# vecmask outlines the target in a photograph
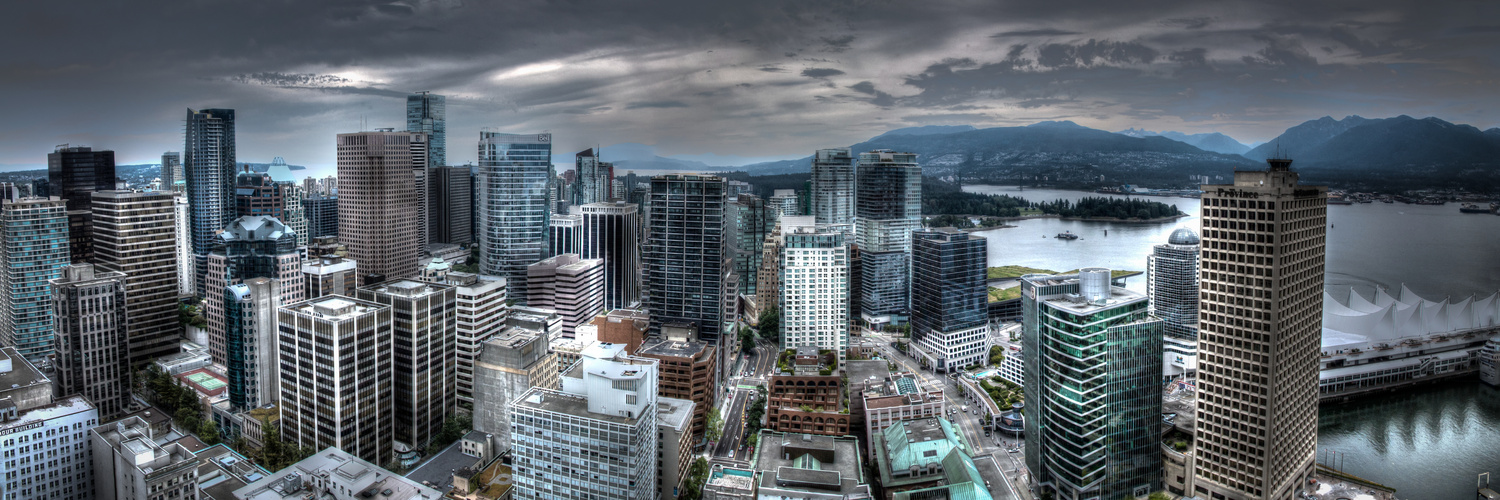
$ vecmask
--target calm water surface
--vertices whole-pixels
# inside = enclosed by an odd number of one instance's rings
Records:
[[[1320,408],[1319,448],[1344,453],[1340,466],[1347,472],[1395,487],[1400,498],[1411,500],[1473,499],[1476,475],[1485,471],[1500,475],[1500,391],[1480,383],[1477,378],[1400,392],[1376,399]],[[1330,292],[1342,300],[1352,287],[1369,297],[1376,285],[1398,290],[1402,283],[1427,298],[1486,296],[1500,288],[1500,216],[1459,213],[1457,204],[1434,206],[1374,203],[1330,206],[1325,283]],[[1013,222],[1016,227],[979,232],[988,239],[989,265],[1019,265],[1063,271],[1090,266],[1145,271],[1146,256],[1178,227],[1199,231],[1199,199],[1147,197],[1176,207],[1190,216],[1163,223],[1139,224],[1036,219]],[[1032,201],[1075,200],[1090,196],[1115,196],[1084,192],[978,185],[963,188],[969,192],[1020,196]],[[1127,287],[1144,292],[1144,276],[1130,279]],[[1078,240],[1059,240],[1052,237],[1067,230],[1080,235]]]

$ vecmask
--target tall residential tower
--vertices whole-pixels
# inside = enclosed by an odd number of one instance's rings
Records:
[[[813,160],[811,172],[811,194],[812,214],[818,224],[853,224],[855,217],[855,164],[849,148],[836,148],[817,150]]]
[[[904,323],[909,312],[911,234],[921,228],[921,168],[916,164],[916,154],[879,150],[859,154],[856,203],[856,225],[861,263],[861,320],[870,327],[877,329],[885,325]]]
[[[217,234],[235,217],[234,185],[236,172],[235,123],[235,111],[231,109],[207,109],[196,111],[188,108],[185,132],[185,144],[182,160],[187,195],[192,214],[191,238],[195,264],[195,287],[199,296],[204,294],[202,279],[206,270],[207,255],[212,251]]]

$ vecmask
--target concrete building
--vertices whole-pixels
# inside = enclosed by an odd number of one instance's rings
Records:
[[[28,362],[12,347],[0,348],[0,457],[0,492],[7,498],[44,498],[68,500],[96,499],[93,489],[95,469],[89,458],[91,453],[86,430],[98,424],[100,418],[97,410],[82,395],[53,399],[53,382]]]
[[[1109,269],[1085,268],[1075,275],[1028,275],[1021,277],[1023,305],[1023,339],[1026,373],[1025,461],[1036,487],[1065,499],[1141,497],[1163,489],[1160,364],[1162,349],[1161,320],[1148,315],[1146,296],[1112,285]]]
[[[65,144],[57,147],[53,153],[48,154],[48,168],[49,194],[65,200],[67,205],[70,262],[81,263],[93,261],[91,192],[115,189],[115,153],[110,150],[94,150],[86,146],[70,146]]]
[[[756,477],[757,473],[754,469],[727,467],[721,464],[712,464],[708,479],[702,487],[702,499],[707,500],[753,500],[757,498]]]
[[[615,309],[610,311],[605,315],[596,317],[591,324],[597,327],[597,340],[601,342],[626,345],[626,352],[637,352],[643,343],[650,324],[650,315],[646,311],[637,309]]]
[[[944,484],[950,455],[955,454],[968,459],[975,451],[959,429],[946,418],[929,417],[896,422],[875,435],[870,443],[883,492],[888,499],[901,492],[929,488]]]
[[[767,421],[766,428],[775,431],[835,436],[853,435],[850,416],[842,402],[842,388],[840,376],[835,374],[823,375],[798,375],[780,374],[771,376],[767,405]]]
[[[696,404],[691,401],[662,396],[658,398],[657,425],[656,476],[657,480],[656,489],[663,500],[674,500],[686,492],[685,482],[688,478],[688,470],[697,456],[691,450],[695,440],[692,424]]]
[[[244,317],[231,317],[229,307],[231,303],[243,305],[245,289],[229,290],[232,286],[253,278],[265,278],[277,280],[278,295],[271,301],[258,305],[273,312],[279,306],[306,300],[305,280],[302,274],[302,256],[305,248],[296,246],[296,238],[289,228],[276,219],[265,216],[247,216],[233,220],[218,236],[219,245],[205,260],[208,267],[204,279],[204,289],[209,292],[204,299],[204,315],[207,320],[210,351],[216,363],[224,365],[233,381],[238,370],[249,369],[250,365],[238,365],[243,359],[232,361],[229,356],[246,347],[249,334],[238,321]],[[246,402],[246,406],[236,406],[236,412],[260,405]],[[237,307],[238,314],[247,312]]]
[[[641,298],[641,242],[640,235],[641,217],[637,205],[623,202],[585,204],[577,207],[578,215],[582,217],[582,236],[580,257],[586,259],[601,259],[604,263],[604,308],[607,312],[622,308],[639,306]]]
[[[190,296],[196,293],[195,282],[196,272],[194,266],[195,262],[191,248],[191,219],[190,206],[185,195],[179,193],[174,195],[173,201],[174,215],[174,245],[176,253],[177,276],[178,282],[178,296]]]
[[[68,217],[65,201],[58,198],[22,197],[14,186],[7,186],[0,203],[0,275],[0,345],[12,346],[32,363],[40,363],[54,353],[54,325],[51,296],[45,291],[50,280],[61,277],[62,270],[69,262]]]
[[[91,428],[89,447],[92,451],[93,485],[92,498],[100,500],[195,500],[200,498],[198,479],[198,462],[191,450],[179,443],[157,444],[154,429],[142,417],[132,416],[125,419]]]
[[[161,159],[161,163],[159,176],[162,190],[171,192],[175,194],[180,194],[185,192],[185,185],[180,153],[173,151],[163,152]]]
[[[989,342],[986,239],[950,227],[913,232],[913,273],[911,331],[913,343],[929,365],[934,366],[939,373],[955,371],[967,366],[987,363]]]
[[[252,172],[248,166],[236,176],[235,201],[236,213],[237,217],[254,216],[268,216],[276,219],[288,227],[296,237],[298,246],[307,246],[309,241],[308,226],[305,211],[302,206],[302,201],[305,195],[282,157],[275,157],[264,173]]]
[[[812,500],[860,500],[873,498],[870,484],[864,473],[865,469],[858,450],[857,439],[850,437],[839,437],[775,431],[763,429],[759,436],[754,465],[756,471],[753,491],[757,498],[794,498]]]
[[[658,360],[661,371],[658,384],[660,396],[690,401],[696,405],[691,418],[691,433],[696,443],[705,439],[707,415],[715,400],[715,389],[713,382],[715,371],[715,346],[698,339],[695,332],[689,325],[668,325],[662,326],[662,336],[646,339],[634,353],[639,356]]]
[[[357,286],[357,264],[354,260],[340,257],[336,255],[326,255],[318,257],[311,257],[302,263],[302,272],[306,297],[310,299],[330,295],[339,295],[352,296]]]
[[[779,223],[777,227],[766,237],[762,244],[761,266],[756,273],[757,282],[755,300],[757,307],[756,315],[746,321],[758,322],[760,313],[773,309],[779,309],[782,291],[781,284],[781,254],[784,241],[782,235],[782,230]]]
[[[555,175],[551,163],[551,134],[506,134],[481,131],[476,182],[475,219],[479,233],[476,238],[480,245],[480,274],[505,277],[511,297],[523,302],[528,299],[526,266],[543,259],[551,247],[549,233],[552,199],[547,188]]]
[[[527,266],[528,296],[527,304],[532,307],[541,307],[554,310],[562,317],[562,336],[572,338],[576,328],[590,321],[604,310],[605,268],[603,259],[580,259],[577,254],[564,254],[545,259]]]
[[[479,358],[483,343],[497,335],[504,328],[510,312],[506,304],[508,296],[504,278],[449,271],[441,282],[453,286],[456,293],[456,356],[455,370],[456,378],[455,388],[456,400],[459,405],[471,408],[474,402],[475,362]]]
[[[550,247],[547,255],[552,256],[581,253],[583,236],[582,217],[578,215],[552,214],[548,226]]]
[[[510,404],[531,387],[557,389],[559,369],[556,355],[549,351],[549,338],[545,331],[512,325],[483,343],[478,359],[474,362],[474,394],[473,398],[475,431],[487,434],[489,444],[495,452],[484,456],[492,456],[510,448]]]
[[[799,216],[803,215],[798,208],[798,194],[796,190],[792,189],[775,189],[773,194],[767,201],[767,205],[776,210],[779,216]]]
[[[1152,314],[1162,319],[1166,335],[1193,342],[1197,340],[1199,289],[1198,285],[1200,238],[1190,230],[1185,228],[1174,231],[1166,244],[1156,245],[1147,261],[1147,294]]]
[[[336,447],[329,447],[303,460],[233,491],[235,500],[297,500],[309,498],[340,500],[353,500],[378,497],[382,500],[437,500],[444,498],[442,492],[403,477]]]
[[[780,306],[782,311],[780,338],[782,349],[793,349],[805,346],[836,351],[840,357],[845,356],[848,348],[848,295],[849,249],[843,232],[814,224],[811,216],[782,217],[781,286]]]
[[[904,323],[909,315],[911,233],[921,228],[921,167],[916,164],[916,154],[879,150],[860,154],[857,172],[856,223],[861,263],[861,321],[873,330]]]
[[[178,352],[180,326],[178,314],[181,283],[179,276],[182,270],[177,261],[178,250],[175,237],[178,233],[175,217],[180,207],[172,194],[161,192],[97,191],[92,194],[94,262],[99,269],[126,273],[127,319],[130,341],[128,352],[130,367],[141,366],[158,357]]]
[[[416,450],[424,449],[440,431],[446,419],[456,411],[457,317],[457,300],[455,287],[449,285],[403,280],[360,288],[356,292],[356,298],[392,307],[392,360],[394,380],[392,391],[394,414],[394,439]],[[414,452],[402,459],[413,463],[419,456]]]
[[[733,343],[727,328],[736,321],[736,296],[734,292],[738,279],[733,270],[733,260],[727,252],[727,233],[725,183],[721,177],[693,174],[671,174],[652,177],[647,241],[644,253],[646,294],[645,309],[651,313],[652,333],[659,333],[662,323],[693,323],[701,338],[722,347]],[[727,378],[729,347],[718,350],[716,385]]]
[[[392,342],[392,308],[382,304],[339,296],[328,296],[285,306],[278,311],[281,375],[282,439],[290,445],[318,448],[336,447],[368,461],[389,461],[395,459],[393,452],[394,424]],[[334,355],[318,354],[324,349]]]
[[[851,400],[858,397],[862,403],[864,435],[867,443],[876,443],[876,437],[892,426],[900,422],[943,417],[946,406],[943,390],[922,390],[912,373],[893,375],[872,383],[858,384],[851,378],[850,383],[863,389],[851,395]],[[873,457],[880,450],[872,444],[870,448]]]
[[[741,194],[728,204],[729,214],[728,220],[731,225],[729,240],[735,271],[738,276],[737,289],[738,294],[754,297],[757,293],[758,273],[763,264],[764,246],[768,236],[777,231],[777,225],[780,215],[776,207],[769,205],[760,198],[749,194]]]
[[[194,285],[197,296],[205,296],[202,278],[207,269],[206,264],[207,255],[214,249],[216,236],[236,217],[234,190],[236,163],[235,112],[231,109],[205,109],[197,111],[188,108],[186,116],[185,143],[182,158],[186,191],[191,213],[191,237],[195,276]]]
[[[124,273],[104,271],[96,274],[92,264],[82,263],[65,267],[61,278],[51,280],[54,316],[57,322],[56,337],[56,392],[61,395],[81,394],[94,404],[101,418],[108,420],[123,414],[130,401],[131,373],[127,355],[128,338]]]
[[[658,431],[657,361],[626,355],[623,345],[596,343],[584,349],[581,360],[560,377],[561,391],[532,387],[511,404],[511,442],[514,465],[515,496],[519,500],[560,497],[634,498],[656,498]]]
[[[1189,494],[1232,499],[1291,499],[1301,491],[1315,470],[1318,415],[1320,340],[1322,334],[1327,187],[1300,184],[1298,174],[1290,170],[1291,159],[1270,159],[1265,171],[1235,171],[1233,185],[1203,185],[1198,352],[1206,354],[1198,358],[1195,458]]]
[[[425,204],[426,192],[425,188],[429,138],[426,134],[385,130],[337,135],[339,188],[338,205],[338,234],[340,242],[348,248],[349,256],[360,265],[361,285],[415,276],[418,272],[418,254],[426,247]]]
[[[473,242],[472,228],[473,224],[472,181],[471,167],[440,166],[433,164],[429,171],[428,209],[429,215],[429,242],[462,245],[467,245]]]
[[[314,238],[339,235],[339,204],[337,196],[321,195],[310,195],[302,200],[305,217],[308,223],[309,239]]]
[[[814,157],[811,170],[811,181],[812,215],[818,224],[855,224],[855,194],[856,190],[854,158],[849,148],[818,149]]]

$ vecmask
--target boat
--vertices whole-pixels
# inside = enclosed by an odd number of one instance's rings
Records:
[[[1058,239],[1069,240],[1075,240],[1079,238],[1079,236],[1070,232],[1071,231],[1066,231],[1063,233],[1059,233],[1054,237]]]
[[[1494,208],[1488,208],[1472,203],[1464,203],[1460,209],[1460,213],[1490,213],[1494,212]]]
[[[1327,204],[1332,205],[1351,205],[1355,203],[1347,199],[1339,198],[1330,198],[1327,200]]]

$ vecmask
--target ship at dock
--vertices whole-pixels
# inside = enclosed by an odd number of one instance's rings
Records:
[[[1481,298],[1470,296],[1460,301],[1424,299],[1403,285],[1395,296],[1379,287],[1371,300],[1350,289],[1348,300],[1342,302],[1325,292],[1319,390],[1321,402],[1341,401],[1418,384],[1482,374],[1486,365],[1493,372],[1500,367],[1500,321],[1500,291]]]
[[[1487,206],[1488,207],[1473,203],[1464,203],[1460,208],[1460,213],[1479,213],[1483,214],[1496,213],[1497,208],[1500,204],[1495,203],[1491,203]]]
[[[1066,232],[1056,234],[1055,238],[1065,240],[1075,240],[1079,239],[1079,235],[1069,232],[1071,231],[1064,231]]]

